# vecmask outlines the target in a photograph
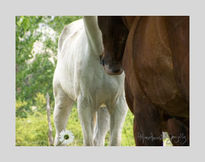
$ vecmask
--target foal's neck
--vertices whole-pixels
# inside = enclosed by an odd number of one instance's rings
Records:
[[[102,35],[100,29],[99,29],[97,21],[97,17],[95,16],[84,16],[83,18],[85,30],[88,41],[91,48],[96,55],[100,55],[102,54],[103,46],[102,39]]]

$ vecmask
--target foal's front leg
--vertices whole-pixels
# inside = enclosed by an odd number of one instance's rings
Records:
[[[100,107],[102,108],[98,108],[97,113],[97,121],[95,129],[95,135],[94,142],[95,146],[104,146],[105,138],[106,134],[109,129],[110,117],[109,113],[107,109],[107,107]]]
[[[62,130],[66,129],[67,121],[68,121],[68,117],[72,109],[73,103],[74,101],[69,98],[63,91],[61,88],[55,88],[54,91],[55,104],[54,113],[54,122],[56,130],[55,142],[54,143],[55,146],[59,145],[63,145],[59,140],[59,136]]]
[[[94,129],[96,117],[96,111],[92,103],[91,99],[83,97],[80,96],[77,101],[78,112],[83,133],[83,142],[85,146],[93,146],[94,144]]]
[[[110,145],[113,146],[120,146],[121,140],[121,136],[123,124],[124,123],[128,108],[126,102],[125,98],[124,97],[120,97],[122,98],[119,98],[115,105],[110,109]]]

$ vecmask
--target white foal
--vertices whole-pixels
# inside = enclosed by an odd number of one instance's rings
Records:
[[[55,145],[59,145],[59,135],[62,130],[66,128],[68,117],[73,105],[74,101],[77,101],[77,107],[80,120],[82,126],[84,141],[84,145],[88,146],[93,145],[104,145],[104,140],[106,133],[110,127],[110,145],[120,145],[121,137],[121,132],[127,111],[127,106],[124,91],[124,73],[120,75],[112,76],[105,73],[103,68],[100,64],[100,56],[103,52],[103,48],[101,32],[97,23],[97,17],[93,16],[86,16],[82,19],[74,22],[66,26],[62,32],[59,40],[58,51],[58,60],[54,75],[53,83],[55,102],[54,119],[56,130]]]

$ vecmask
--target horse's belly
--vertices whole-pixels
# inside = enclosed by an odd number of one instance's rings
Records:
[[[75,100],[76,98],[75,91],[76,85],[74,83],[75,78],[74,80],[74,78],[75,74],[74,74],[72,69],[69,69],[66,65],[62,60],[58,60],[58,63],[55,71],[54,78],[55,82],[60,84],[61,87],[63,91],[67,94],[70,99]]]
[[[59,75],[58,77],[60,81],[61,85],[61,86],[65,92],[72,100],[76,100],[78,95],[79,95],[79,88],[80,80],[79,82],[82,65],[82,55],[83,47],[85,50],[85,48],[82,44],[81,48],[78,47],[76,42],[82,42],[79,39],[75,40],[75,39],[72,41],[68,41],[64,47],[62,54],[58,59],[58,67],[57,65]]]

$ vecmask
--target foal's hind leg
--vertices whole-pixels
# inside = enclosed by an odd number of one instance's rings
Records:
[[[89,146],[93,146],[94,144],[94,129],[96,114],[96,109],[93,104],[91,100],[88,98],[83,97],[79,96],[77,100],[78,113],[79,115],[81,126],[82,126],[83,134],[84,145]]]
[[[121,140],[121,134],[123,125],[126,115],[128,108],[126,103],[125,98],[121,97],[122,98],[119,98],[115,105],[112,107],[110,107],[110,145],[113,146],[120,146]]]
[[[102,107],[98,109],[97,114],[97,124],[95,130],[95,132],[94,145],[99,146],[104,146],[105,138],[106,134],[109,129],[109,124],[110,116],[108,111],[106,107]]]
[[[54,122],[56,130],[56,134],[55,138],[54,145],[61,145],[59,139],[60,132],[66,128],[66,124],[67,124],[68,117],[72,109],[73,104],[73,100],[72,100],[64,93],[62,89],[58,88],[59,89],[55,90],[55,100],[54,117]]]

